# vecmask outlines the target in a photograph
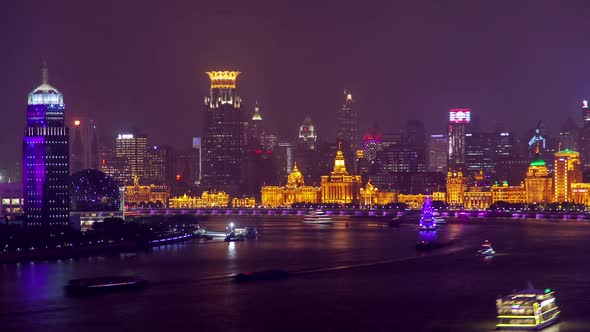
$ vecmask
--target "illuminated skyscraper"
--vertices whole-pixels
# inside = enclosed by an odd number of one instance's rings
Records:
[[[145,164],[146,166],[147,137],[142,135],[126,134],[119,134],[116,139],[115,152],[115,157],[126,160],[130,168],[132,179],[120,179],[129,184],[133,178],[138,178],[140,182],[146,181]]]
[[[428,144],[427,167],[427,172],[436,172],[445,173],[447,170],[448,141],[447,136],[442,134],[434,134],[430,136]]]
[[[466,125],[470,123],[471,119],[471,111],[468,109],[452,109],[449,111],[448,150],[448,167],[455,171],[463,168],[465,164],[465,143]]]
[[[381,145],[382,141],[382,133],[376,128],[374,127],[369,129],[363,137],[363,150],[364,156],[371,164],[375,160],[377,153],[382,147]]]
[[[582,128],[580,129],[578,138],[579,144],[579,148],[581,160],[583,171],[587,171],[590,170],[590,109],[588,105],[588,101],[584,100],[582,104],[582,115],[583,121]]]
[[[70,199],[69,188],[69,133],[64,121],[65,115],[65,107],[62,94],[48,83],[48,70],[45,63],[42,68],[42,83],[28,95],[27,122],[23,143],[23,179],[24,213],[25,222],[27,226],[42,226],[47,227],[68,226],[69,222]]]
[[[555,153],[554,182],[553,201],[558,203],[567,202],[572,202],[572,198],[571,183],[578,183],[582,182],[582,174],[580,164],[580,156],[578,152],[566,149]]]
[[[201,183],[202,169],[202,144],[201,137],[193,137],[193,142],[192,146],[196,153],[197,157],[197,163],[195,171],[195,184],[199,185]]]
[[[302,124],[299,129],[299,140],[300,144],[306,146],[310,149],[315,149],[315,145],[317,140],[317,132],[311,119],[308,115],[304,120]]]
[[[345,99],[343,105],[337,112],[336,117],[338,129],[338,137],[339,141],[342,141],[347,150],[356,151],[360,142],[358,130],[358,113],[354,106],[354,101],[350,90],[344,90],[344,95]]]
[[[96,129],[96,125],[93,120],[85,119],[77,119],[73,121],[73,126],[70,132],[71,135],[70,140],[70,170],[72,174],[85,169],[99,169],[100,165],[100,160],[99,147]]]
[[[213,71],[207,73],[211,81],[209,95],[204,98],[204,123],[202,142],[203,153],[202,170],[202,186],[204,190],[224,191],[233,196],[239,194],[242,181],[242,165],[245,142],[245,119],[241,109],[241,99],[236,90],[236,81],[240,71]]]

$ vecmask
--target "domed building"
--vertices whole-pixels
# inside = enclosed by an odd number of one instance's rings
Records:
[[[539,147],[536,150],[535,159],[530,163],[525,180],[526,200],[527,203],[536,203],[543,204],[552,202],[552,189],[553,180],[543,159],[540,154]]]
[[[290,206],[295,203],[306,203],[315,204],[320,202],[320,187],[306,186],[304,180],[304,176],[299,170],[296,162],[295,162],[291,173],[287,177],[287,184],[284,186],[263,186],[261,191],[262,203],[263,206],[271,208],[277,207]]]
[[[328,175],[321,176],[321,202],[331,204],[359,204],[361,184],[361,175],[349,175],[346,168],[344,157],[340,143],[335,159],[333,171]]]
[[[121,194],[117,183],[114,179],[102,172],[92,169],[88,169],[72,174],[71,203],[72,211],[78,212],[83,211],[116,211],[120,210],[121,204]]]

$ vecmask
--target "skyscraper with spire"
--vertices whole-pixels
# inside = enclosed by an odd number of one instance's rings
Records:
[[[338,127],[338,140],[343,142],[345,149],[350,151],[352,153],[359,149],[360,142],[360,138],[358,130],[358,113],[354,106],[354,101],[350,90],[344,90],[344,102],[341,107],[337,112],[336,118]]]
[[[30,226],[56,227],[69,225],[70,198],[69,193],[69,142],[68,129],[65,125],[65,107],[62,94],[48,83],[48,68],[44,62],[41,69],[42,75],[42,84],[37,87],[28,95],[27,118],[27,124],[23,141],[23,179],[24,211],[25,225]]]

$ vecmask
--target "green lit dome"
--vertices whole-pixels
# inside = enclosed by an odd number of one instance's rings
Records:
[[[538,158],[534,160],[530,163],[530,166],[546,166],[546,163],[542,158]]]

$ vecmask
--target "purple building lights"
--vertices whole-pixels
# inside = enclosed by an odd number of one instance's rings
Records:
[[[42,226],[46,227],[67,226],[69,222],[70,197],[69,192],[69,153],[68,128],[64,126],[64,115],[65,107],[62,94],[48,83],[48,73],[46,65],[42,67],[43,83],[30,93],[28,97],[27,116],[27,125],[23,142],[23,180],[24,214],[26,226]]]

